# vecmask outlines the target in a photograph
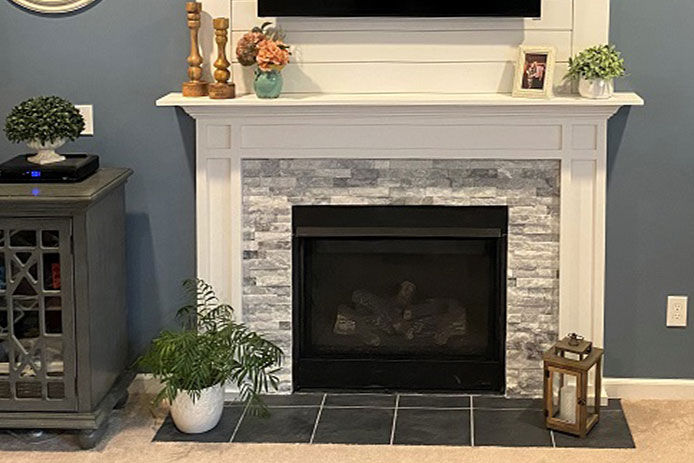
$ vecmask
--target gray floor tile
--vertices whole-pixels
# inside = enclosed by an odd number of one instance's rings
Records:
[[[607,410],[601,414],[600,420],[586,438],[582,439],[571,435],[554,431],[555,440],[557,447],[574,447],[597,448],[633,448],[635,447],[629,427],[623,412],[614,410]]]
[[[548,447],[552,445],[549,431],[545,428],[543,411],[537,410],[511,410],[507,409],[485,410],[474,409],[474,433],[475,437],[474,444],[478,446],[488,446],[531,447],[544,446]],[[474,403],[476,408],[476,397]]]
[[[350,408],[323,408],[313,443],[371,444],[390,444],[390,439],[394,410],[384,409]]]
[[[175,426],[171,417],[172,416],[168,416],[152,440],[158,442],[190,442],[213,443],[229,442],[243,411],[243,406],[227,406],[224,409],[220,422],[215,428],[205,433],[199,434],[186,434],[179,431]]]
[[[270,415],[266,417],[252,416],[247,413],[244,417],[234,438],[233,442],[281,443],[309,443],[318,412],[319,407],[291,407],[289,408],[270,408]]]
[[[452,410],[398,409],[394,438],[394,445],[444,445],[467,446],[471,444],[470,423],[470,410]]]

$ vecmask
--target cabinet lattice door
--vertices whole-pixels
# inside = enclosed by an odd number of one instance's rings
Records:
[[[73,292],[73,268],[71,250],[71,221],[67,219],[0,219],[0,409],[28,411],[74,410],[76,405],[75,394],[75,364]]]

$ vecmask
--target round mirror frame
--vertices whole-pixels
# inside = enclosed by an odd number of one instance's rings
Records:
[[[64,13],[74,11],[83,8],[96,0],[11,0],[15,3],[25,8],[36,12],[45,13]]]

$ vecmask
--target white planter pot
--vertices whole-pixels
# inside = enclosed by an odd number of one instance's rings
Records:
[[[200,397],[194,402],[188,391],[179,391],[174,401],[171,405],[171,413],[174,423],[180,432],[191,434],[197,434],[206,432],[214,428],[220,421],[224,405],[224,389],[222,384],[202,390]]]
[[[614,93],[614,79],[595,79],[589,80],[582,78],[579,81],[578,89],[581,96],[585,98],[594,99],[608,99],[612,97]]]
[[[66,143],[66,139],[61,139],[54,142],[50,142],[42,143],[36,140],[27,142],[27,146],[31,149],[37,151],[37,154],[28,158],[28,161],[40,165],[45,165],[63,161],[67,159],[54,151]]]

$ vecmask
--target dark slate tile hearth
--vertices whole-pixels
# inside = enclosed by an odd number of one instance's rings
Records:
[[[403,394],[399,396],[398,408],[423,408],[428,409],[451,408],[462,408],[469,409],[470,405],[470,397],[461,395],[440,395],[418,394]]]
[[[614,409],[609,407],[603,412],[601,412],[600,420],[591,432],[584,440],[571,435],[561,433],[554,431],[554,437],[557,447],[605,448],[634,448],[635,446],[629,427],[622,409]]]
[[[363,444],[390,444],[394,409],[370,408],[324,408],[320,417],[313,442],[318,443]]]
[[[189,442],[212,443],[222,443],[230,441],[237,424],[243,412],[243,407],[236,405],[231,405],[225,407],[219,424],[213,429],[205,433],[199,434],[186,434],[179,431],[175,426],[171,417],[172,416],[168,416],[156,434],[153,440],[161,442]]]
[[[396,396],[389,394],[328,394],[326,398],[325,405],[327,407],[344,406],[353,407],[357,406],[362,407],[366,406],[373,407],[382,407],[395,408]]]
[[[299,406],[320,406],[323,400],[325,394],[321,393],[297,393],[289,395],[269,395],[263,396],[263,400],[268,407]]]
[[[521,410],[514,408],[500,409],[492,409],[474,410],[474,445],[479,446],[533,447],[543,446],[552,447],[551,435],[544,425],[544,415],[542,411],[529,409]]]
[[[610,400],[609,405],[602,408],[600,421],[586,439],[549,431],[545,428],[541,401],[534,399],[506,399],[502,397],[434,394],[372,394],[301,393],[285,396],[274,395],[264,398],[272,415],[265,418],[244,414],[242,405],[228,403],[219,426],[207,433],[196,435],[188,435],[178,432],[169,416],[155,435],[154,441],[199,442],[339,444],[417,445],[541,447],[634,448],[634,443],[619,400]]]
[[[503,397],[495,397],[489,396],[487,397],[482,396],[474,398],[474,409],[526,409],[543,410],[543,404],[541,399],[522,399],[524,398],[510,400]]]
[[[395,427],[393,445],[432,445],[469,446],[471,441],[470,424],[470,410],[462,410],[436,409],[431,410],[423,409],[404,409],[398,411],[397,419]]]
[[[288,407],[286,408],[271,408],[269,417],[262,417],[245,415],[232,442],[279,443],[309,443],[320,407]]]

